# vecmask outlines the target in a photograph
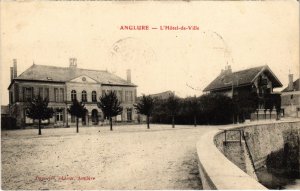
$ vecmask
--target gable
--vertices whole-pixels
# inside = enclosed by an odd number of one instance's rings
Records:
[[[70,80],[69,82],[80,83],[95,83],[96,85],[97,81],[93,79],[86,75],[82,75],[80,76]]]

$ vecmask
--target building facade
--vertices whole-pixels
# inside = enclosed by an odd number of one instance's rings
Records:
[[[267,65],[262,66],[251,68],[244,70],[233,72],[232,71],[230,66],[228,66],[223,70],[221,71],[220,75],[211,82],[204,90],[204,92],[209,93],[221,93],[226,95],[232,98],[235,95],[246,96],[252,93],[257,93],[258,99],[258,104],[257,113],[247,117],[255,120],[256,119],[264,119],[266,116],[266,98],[275,97],[280,97],[280,92],[274,92],[272,89],[282,87],[282,83],[279,80]],[[275,114],[275,108],[274,111],[274,115],[271,115],[275,118],[277,117]]]
[[[300,116],[300,88],[299,79],[298,79],[295,81],[293,81],[293,74],[289,74],[289,82],[288,87],[285,88],[281,93],[281,99],[282,101],[281,106],[284,116],[289,117],[295,117],[299,118]]]
[[[80,123],[85,126],[96,125],[101,125],[105,120],[102,111],[96,106],[100,96],[109,91],[115,91],[120,101],[123,108],[123,113],[120,115],[115,117],[113,121],[122,122],[131,122],[137,120],[137,116],[133,106],[136,100],[136,90],[137,86],[131,82],[131,73],[129,69],[127,72],[127,81],[107,71],[93,70],[77,68],[77,61],[74,57],[70,59],[69,67],[60,67],[40,65],[33,64],[31,67],[24,71],[21,75],[17,76],[17,63],[14,59],[14,65],[11,69],[11,82],[8,88],[9,92],[9,106],[10,114],[17,119],[17,126],[22,127],[35,123],[31,119],[27,117],[25,112],[27,100],[31,99],[35,96],[39,95],[43,98],[48,98],[49,102],[48,106],[53,108],[55,112],[53,117],[50,119],[42,122],[46,124],[52,124],[55,126],[66,126],[75,125],[75,118],[69,114],[66,109],[70,108],[73,98],[83,102],[87,111],[85,116],[80,119]]]

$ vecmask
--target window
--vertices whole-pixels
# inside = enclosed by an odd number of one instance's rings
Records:
[[[268,86],[268,80],[264,78],[262,80],[262,85],[266,86],[267,84]]]
[[[73,90],[71,92],[71,98],[72,102],[73,100],[77,100],[77,97],[76,92],[77,91]]]
[[[118,91],[118,98],[121,103],[123,100],[123,96],[122,91],[123,90]]]
[[[97,95],[96,91],[92,91],[92,102],[97,102]]]
[[[133,102],[133,92],[131,91],[129,91],[129,94],[130,102]]]
[[[43,95],[43,88],[41,87],[39,88],[38,89],[38,96],[41,96],[39,97],[44,98]]]
[[[85,90],[83,90],[82,93],[82,102],[87,102],[87,94]]]
[[[28,87],[23,89],[24,91],[24,95],[23,93],[24,97],[24,101],[31,100],[31,99],[33,96],[33,88],[32,87]]]
[[[135,88],[133,96],[133,100],[135,103],[136,100],[137,92]]]
[[[54,88],[54,100],[55,102],[59,102],[58,91],[58,89],[56,88]]]
[[[56,114],[55,112],[56,117],[56,121],[58,122],[62,122],[63,120],[63,113],[62,109],[60,109],[56,110]]]
[[[125,102],[128,102],[133,101],[132,92],[130,91],[125,91]]]
[[[128,91],[125,91],[125,102],[128,102]]]
[[[13,102],[13,92],[9,92],[9,103],[12,104]]]
[[[44,99],[49,99],[49,88],[45,88],[44,91]]]
[[[59,93],[59,101],[62,102],[64,101],[64,89],[62,88],[60,88]]]

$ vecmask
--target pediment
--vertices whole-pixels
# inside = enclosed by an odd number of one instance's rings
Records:
[[[70,81],[70,82],[81,83],[99,83],[97,81],[93,79],[88,76],[84,75],[82,75],[80,76],[75,78],[71,80]]]

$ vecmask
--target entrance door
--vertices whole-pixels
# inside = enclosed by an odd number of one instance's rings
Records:
[[[127,121],[132,121],[132,108],[128,108],[127,111]]]
[[[93,125],[98,125],[98,111],[95,109],[93,109],[92,112],[92,121]]]

